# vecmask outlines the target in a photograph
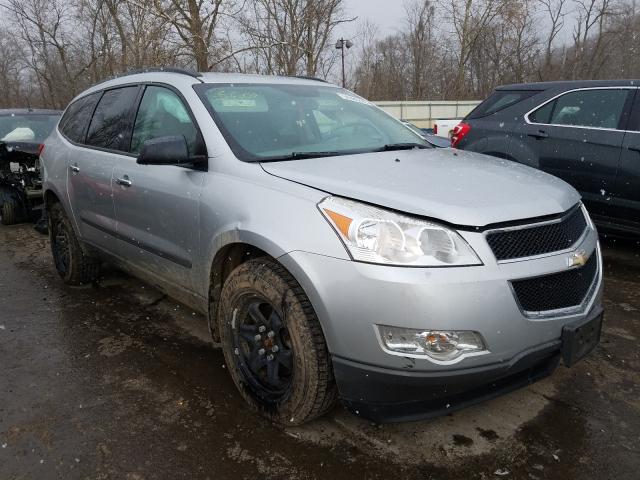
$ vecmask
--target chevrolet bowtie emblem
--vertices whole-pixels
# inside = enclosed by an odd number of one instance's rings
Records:
[[[572,267],[576,266],[580,267],[585,265],[587,263],[588,257],[585,251],[582,250],[574,253],[569,256],[567,260],[568,260],[568,267]]]

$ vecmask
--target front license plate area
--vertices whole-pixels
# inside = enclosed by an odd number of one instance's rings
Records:
[[[595,348],[599,341],[602,327],[603,314],[602,313],[584,324],[578,325],[568,325],[563,328],[562,337],[562,354],[564,364],[568,367],[572,366],[588,354]]]

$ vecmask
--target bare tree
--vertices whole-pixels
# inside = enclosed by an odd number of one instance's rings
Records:
[[[213,55],[212,44],[215,39],[216,30],[224,13],[222,8],[227,7],[233,8],[235,5],[228,1],[222,0],[154,0],[155,7],[157,14],[166,20],[174,29],[185,45],[189,48],[198,71],[210,71],[210,62]]]
[[[567,0],[537,0],[543,9],[545,17],[550,25],[548,33],[546,37],[544,58],[542,67],[539,75],[541,79],[546,79],[550,76],[551,67],[554,51],[554,43],[559,34],[562,30],[564,26],[567,13],[565,7]]]
[[[326,58],[335,28],[340,24],[354,20],[343,17],[343,0],[254,0],[252,11],[243,18],[243,30],[248,46],[247,50],[251,50],[255,56],[254,63],[257,71],[287,75],[304,74],[310,76],[316,76]]]
[[[592,78],[594,73],[594,66],[600,62],[603,51],[603,36],[606,22],[613,13],[614,0],[574,0],[577,16],[577,21],[573,33],[573,51],[574,61],[571,67],[571,78]]]
[[[415,98],[424,98],[431,93],[432,85],[429,77],[433,67],[436,46],[434,40],[434,23],[435,7],[430,0],[414,0],[414,2],[406,5],[407,28],[406,39],[410,54],[411,68],[411,95]]]
[[[449,19],[453,27],[457,43],[457,64],[455,80],[452,85],[452,93],[457,96],[464,95],[469,90],[465,85],[465,72],[469,59],[477,45],[482,32],[494,19],[501,11],[505,4],[505,0],[465,0],[461,2],[457,0],[449,0],[445,5],[444,10],[448,12]]]

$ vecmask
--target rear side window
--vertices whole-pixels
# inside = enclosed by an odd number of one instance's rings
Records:
[[[191,118],[187,109],[179,96],[169,89],[156,86],[148,86],[141,101],[134,127],[131,145],[131,152],[138,154],[142,149],[143,144],[148,140],[166,136],[182,135],[187,143],[190,155],[197,155],[199,135],[198,131]]]
[[[92,146],[113,150],[128,151],[131,128],[131,116],[139,88],[138,86],[133,86],[108,90],[104,93],[97,106],[89,127],[86,144]]]
[[[95,93],[81,98],[72,103],[65,112],[60,122],[60,132],[68,139],[76,143],[83,143],[85,138],[87,127],[91,119],[92,114],[100,97],[100,93]]]
[[[532,113],[529,117],[531,122],[557,125],[615,129],[619,128],[625,108],[626,101],[631,90],[625,89],[594,89],[590,90],[581,90],[567,93],[544,105]]]
[[[518,103],[527,98],[528,98],[540,92],[533,90],[496,90],[484,101],[475,108],[466,118],[469,119],[478,118],[490,115]]]

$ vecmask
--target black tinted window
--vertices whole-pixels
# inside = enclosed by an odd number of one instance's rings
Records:
[[[131,145],[131,152],[136,153],[140,152],[145,141],[161,137],[180,135],[184,137],[187,142],[190,155],[197,155],[198,132],[184,104],[178,95],[169,89],[155,86],[148,86],[145,91],[136,118]]]
[[[136,98],[138,91],[138,86],[126,87],[106,91],[103,95],[96,109],[88,131],[86,143],[89,145],[108,149],[126,151],[128,150],[128,141],[130,137],[131,127],[131,114]]]
[[[532,96],[539,92],[532,90],[521,91],[511,90],[496,90],[484,101],[473,110],[467,117],[470,119],[486,116],[516,104],[523,100]]]
[[[568,93],[555,100],[553,109],[549,123],[559,125],[592,127],[618,129],[628,95],[630,90],[624,89],[595,89],[593,90],[581,90]]]
[[[77,143],[83,143],[85,135],[91,116],[100,97],[100,93],[95,93],[79,99],[68,106],[66,111],[60,122],[60,130],[62,134],[70,140]]]

